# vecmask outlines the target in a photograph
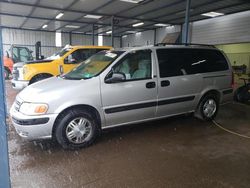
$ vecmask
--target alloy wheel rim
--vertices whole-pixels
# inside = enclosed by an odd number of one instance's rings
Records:
[[[209,118],[213,116],[215,113],[217,109],[217,105],[214,99],[208,99],[204,104],[203,108],[203,112],[205,116]]]
[[[78,117],[69,122],[66,128],[66,136],[68,140],[72,143],[76,144],[80,144],[85,142],[89,140],[92,134],[92,127],[90,121],[85,118],[81,117]]]

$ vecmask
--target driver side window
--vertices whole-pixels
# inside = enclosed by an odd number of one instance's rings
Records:
[[[123,73],[125,76],[126,80],[134,80],[147,79],[151,78],[152,67],[151,56],[151,50],[140,50],[129,54],[122,59],[114,68],[114,73]]]

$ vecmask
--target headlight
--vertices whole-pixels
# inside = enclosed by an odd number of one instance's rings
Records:
[[[46,104],[33,103],[29,103],[23,102],[25,103],[22,103],[19,111],[24,114],[27,115],[39,115],[44,114],[46,113],[48,109],[48,105]]]

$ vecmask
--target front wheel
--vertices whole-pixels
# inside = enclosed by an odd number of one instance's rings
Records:
[[[4,68],[4,76],[5,80],[8,80],[10,76],[10,73],[8,69],[6,68]]]
[[[213,120],[216,116],[218,111],[219,105],[219,104],[218,100],[216,96],[212,94],[209,94],[202,98],[200,102],[196,112],[196,116],[200,119],[207,121],[209,121]]]
[[[56,125],[55,134],[56,139],[61,146],[66,149],[75,149],[79,148],[86,147],[93,143],[96,138],[98,134],[98,126],[95,120],[91,114],[83,110],[77,109],[72,109],[67,112],[60,117],[59,118],[58,124]]]

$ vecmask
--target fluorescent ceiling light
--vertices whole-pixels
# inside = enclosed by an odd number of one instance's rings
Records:
[[[75,29],[80,28],[80,26],[74,25],[67,25],[64,27],[68,28],[72,28]]]
[[[170,25],[168,24],[158,23],[153,25],[160,27],[166,27]]]
[[[137,32],[136,35],[141,35],[141,32]]]
[[[56,20],[57,19],[61,18],[64,14],[65,13],[60,13],[56,16]]]
[[[135,31],[126,31],[126,33],[130,33],[133,34],[137,32]]]
[[[137,27],[143,25],[145,24],[142,22],[137,23],[132,25],[133,27]]]
[[[201,15],[209,17],[215,17],[224,15],[224,13],[214,12],[207,12],[209,13],[205,13],[201,14]]]
[[[44,29],[48,27],[48,25],[46,24],[42,26],[42,29]]]
[[[86,18],[95,19],[99,19],[103,16],[95,15],[88,14],[84,16]]]
[[[122,38],[126,38],[127,36],[128,35],[123,35]]]
[[[112,33],[111,29],[110,31],[107,31],[106,34],[111,34]]]
[[[144,1],[146,0],[119,0],[121,1],[131,3],[139,3]]]

